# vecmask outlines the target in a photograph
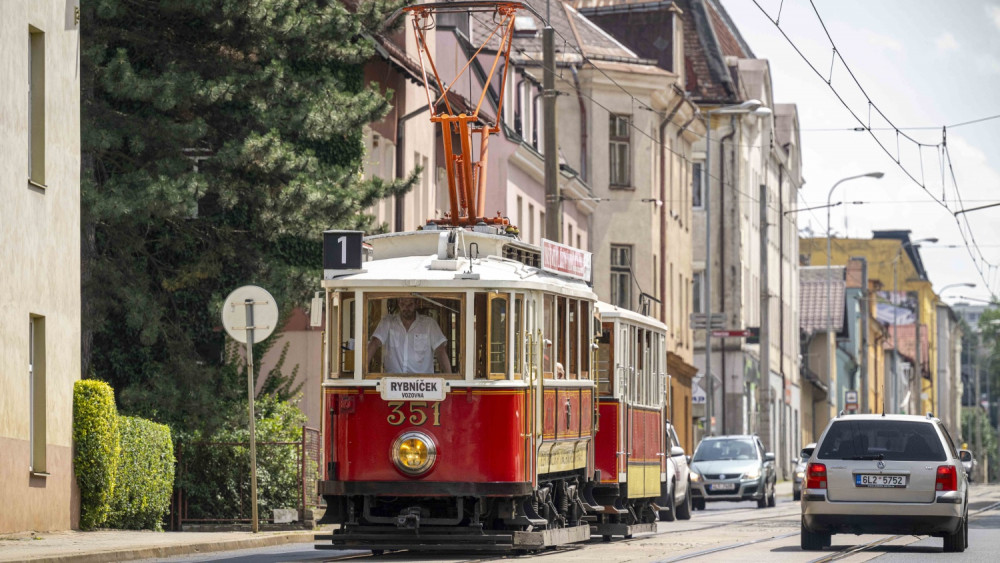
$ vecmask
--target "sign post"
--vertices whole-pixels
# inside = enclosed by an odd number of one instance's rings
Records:
[[[272,335],[278,320],[278,308],[272,296],[264,289],[257,286],[247,285],[234,290],[224,301],[222,312],[223,327],[232,339],[247,345],[247,372],[250,442],[251,502],[251,528],[254,533],[259,532],[256,467],[256,447],[254,401],[255,397],[253,350],[254,340],[261,341]]]

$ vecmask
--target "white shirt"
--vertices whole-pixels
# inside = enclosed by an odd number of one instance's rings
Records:
[[[417,314],[408,331],[397,313],[382,319],[372,335],[382,343],[384,367],[385,373],[434,373],[434,351],[446,341],[445,337],[436,322],[429,317]]]

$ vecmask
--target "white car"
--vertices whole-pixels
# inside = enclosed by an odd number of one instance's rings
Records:
[[[958,451],[944,426],[935,418],[910,415],[849,415],[837,417],[829,423],[807,465],[801,500],[801,546],[803,550],[818,550],[831,544],[831,535],[839,533],[932,535],[944,538],[944,552],[963,552],[968,544],[968,486]]]
[[[689,469],[685,452],[680,445],[680,441],[672,424],[667,421],[666,426],[667,452],[667,479],[663,486],[666,489],[657,502],[660,507],[659,517],[661,521],[687,520],[691,518],[691,496],[689,478]]]

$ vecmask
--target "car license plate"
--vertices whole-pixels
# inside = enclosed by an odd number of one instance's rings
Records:
[[[710,485],[712,491],[731,491],[735,490],[736,486],[734,483],[718,483]]]
[[[859,474],[855,474],[855,482],[857,487],[895,488],[905,488],[907,483],[907,477],[903,475]]]

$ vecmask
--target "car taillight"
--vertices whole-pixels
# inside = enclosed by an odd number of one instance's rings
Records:
[[[957,491],[957,471],[955,466],[949,465],[942,465],[937,468],[935,489],[938,491]]]
[[[806,477],[806,488],[811,489],[827,489],[827,472],[825,464],[819,463],[811,463],[807,466]]]

